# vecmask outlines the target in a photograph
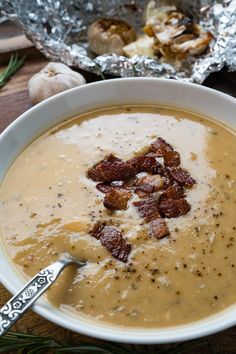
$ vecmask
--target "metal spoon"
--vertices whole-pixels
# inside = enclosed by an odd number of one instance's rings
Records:
[[[58,261],[43,269],[37,274],[14,296],[0,309],[0,336],[4,335],[21,316],[25,313],[27,309],[31,307],[34,303],[55,281],[63,269],[69,265],[74,263],[79,267],[85,266],[86,262],[82,262],[76,259],[68,254],[63,254],[61,258]]]

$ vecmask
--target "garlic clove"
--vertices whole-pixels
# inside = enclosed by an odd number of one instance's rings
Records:
[[[29,95],[31,100],[34,105],[58,93],[69,89],[75,87],[80,86],[86,83],[85,78],[79,73],[71,69],[64,64],[51,62],[44,67],[40,72],[33,75],[29,81],[28,85]]]
[[[155,55],[153,49],[154,42],[154,38],[150,37],[146,35],[142,35],[135,41],[129,44],[123,48],[123,50],[126,56],[131,57],[135,56],[136,55],[143,56],[147,56],[153,58],[155,58]]]

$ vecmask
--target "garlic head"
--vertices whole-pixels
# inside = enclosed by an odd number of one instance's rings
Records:
[[[90,48],[95,54],[100,55],[106,53],[114,53],[118,55],[124,55],[123,47],[136,39],[136,34],[133,28],[129,24],[122,20],[113,19],[107,18],[101,18],[92,23],[88,28],[87,35],[88,41]]]
[[[85,78],[79,73],[71,69],[64,64],[60,63],[50,62],[40,71],[31,77],[28,84],[29,95],[31,100],[34,105],[58,93],[69,89],[75,87],[80,86],[86,83]]]

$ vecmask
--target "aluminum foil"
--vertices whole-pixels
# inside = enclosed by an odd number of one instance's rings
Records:
[[[185,62],[178,70],[172,65],[141,56],[135,56],[129,59],[115,54],[101,55],[96,57],[90,52],[86,37],[87,26],[99,17],[113,17],[125,20],[136,28],[137,33],[141,33],[147,1],[137,0],[93,0],[88,1],[78,0],[0,0],[0,7],[2,14],[12,19],[22,26],[27,36],[46,57],[54,61],[60,61],[68,65],[77,67],[81,69],[102,75],[103,73],[115,76],[127,77],[134,76],[148,76],[178,79],[198,83],[202,83],[209,74],[221,70],[225,64],[230,71],[236,71],[236,0],[215,1],[211,0],[178,0],[174,1],[156,0],[157,4],[176,4],[186,12],[190,12],[193,16],[197,17],[200,24],[214,35],[214,39],[211,43],[208,51],[204,55],[193,57]]]

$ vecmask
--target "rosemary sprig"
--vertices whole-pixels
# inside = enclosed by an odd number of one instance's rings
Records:
[[[18,53],[11,55],[8,65],[4,71],[0,72],[0,88],[3,87],[10,78],[12,76],[23,66],[25,62],[26,56],[22,57],[23,58],[18,58]]]
[[[9,332],[0,338],[0,353],[11,353],[15,352],[19,354],[43,354],[49,352],[55,354],[65,353],[92,354],[135,354],[131,352],[120,347],[120,346],[107,343],[100,346],[87,343],[83,343],[75,345],[60,343],[49,337],[38,336],[13,332]]]
[[[136,350],[132,351],[125,349],[118,345],[110,344],[109,342],[98,345],[91,344],[89,343],[71,344],[67,342],[61,343],[49,337],[39,336],[13,332],[9,332],[0,338],[0,353],[36,354],[45,354],[50,352],[52,354],[65,354],[69,353],[86,354],[137,354]],[[165,349],[160,346],[160,350],[154,349],[153,350],[149,349],[147,353],[158,354],[182,354],[199,353],[201,352],[200,348],[205,349],[209,347],[207,340],[203,339],[186,343],[181,343],[169,349]],[[210,350],[208,354],[219,354],[220,351]]]

